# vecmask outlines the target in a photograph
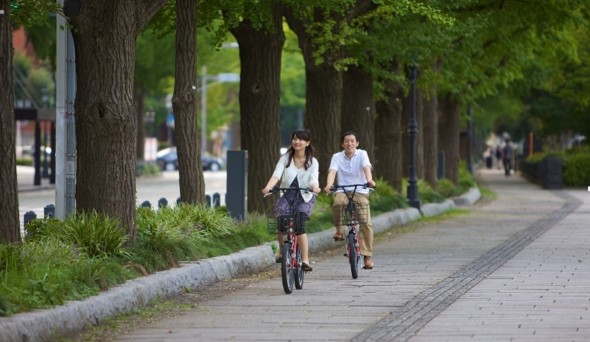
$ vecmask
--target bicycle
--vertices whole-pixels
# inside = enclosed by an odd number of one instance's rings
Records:
[[[348,226],[349,229],[347,239],[345,256],[348,257],[351,269],[352,276],[353,280],[358,278],[358,266],[361,257],[360,246],[360,233],[359,235],[360,224],[367,223],[368,219],[367,215],[369,203],[357,203],[353,200],[358,188],[363,188],[365,189],[369,187],[368,183],[363,184],[337,185],[332,186],[332,191],[342,189],[348,200],[348,203],[342,207],[342,224]]]
[[[295,198],[291,200],[287,200],[289,209],[285,212],[281,212],[277,219],[274,214],[274,210],[268,213],[267,217],[269,229],[278,233],[283,233],[284,241],[281,250],[281,272],[283,288],[286,294],[291,294],[294,287],[299,290],[303,288],[304,276],[302,257],[297,238],[296,229],[299,225],[298,214],[297,210],[293,206]],[[294,187],[284,188],[274,187],[265,197],[269,196],[272,194],[282,192],[283,194],[288,191],[300,191],[311,192],[311,189]]]

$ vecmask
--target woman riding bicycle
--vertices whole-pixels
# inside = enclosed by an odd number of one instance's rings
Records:
[[[368,184],[369,187],[374,187],[375,183],[372,176],[372,167],[367,152],[357,148],[359,144],[356,132],[351,131],[347,131],[342,135],[341,144],[343,151],[333,154],[328,172],[325,190],[328,193],[332,192],[335,179],[338,178],[338,183],[342,185],[353,184]],[[360,224],[360,230],[361,244],[360,249],[361,253],[364,257],[364,269],[372,269],[374,265],[372,260],[373,250],[373,231],[370,216],[369,200],[368,195],[369,189],[365,188],[359,188],[354,195],[353,201],[359,205],[360,215],[367,218],[366,222]],[[334,222],[336,226],[336,232],[334,236],[334,240],[339,241],[344,240],[342,221],[342,210],[348,201],[346,194],[341,190],[337,190],[334,197],[333,210]]]
[[[316,158],[314,158],[314,149],[311,143],[311,134],[309,130],[305,129],[298,129],[293,132],[291,145],[285,154],[281,156],[272,175],[262,193],[267,195],[277,183],[281,180],[280,187],[283,188],[291,187],[300,188],[309,188],[315,195],[321,191],[319,184],[319,164]],[[308,249],[308,239],[305,230],[305,225],[311,214],[315,205],[315,197],[312,193],[300,191],[287,191],[279,197],[275,206],[275,216],[278,217],[284,214],[290,210],[289,202],[296,208],[297,216],[297,221],[296,233],[298,237],[298,242],[301,250],[302,262],[302,269],[306,272],[312,271],[309,260]],[[278,237],[279,246],[282,247],[283,241],[283,234],[279,232]],[[277,257],[277,262],[280,262],[280,257]]]

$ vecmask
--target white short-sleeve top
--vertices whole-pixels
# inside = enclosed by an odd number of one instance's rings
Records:
[[[366,166],[372,167],[367,152],[361,149],[357,149],[355,153],[350,159],[343,151],[333,154],[330,164],[329,169],[336,171],[337,179],[338,184],[342,185],[353,184],[363,184],[367,182],[363,168]],[[368,193],[370,189],[358,188],[356,193]],[[342,191],[340,188],[338,191]]]

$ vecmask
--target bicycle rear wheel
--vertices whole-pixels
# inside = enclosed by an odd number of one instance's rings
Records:
[[[351,232],[348,236],[348,254],[351,270],[353,280],[358,278],[358,266],[360,258],[360,255],[357,253],[356,242],[357,244],[356,233]]]
[[[283,288],[286,294],[291,294],[293,290],[295,279],[295,272],[293,267],[293,263],[291,251],[291,242],[285,242],[283,245],[282,250],[281,271]]]
[[[295,288],[299,290],[303,288],[304,276],[304,272],[302,268],[302,259],[301,252],[299,246],[300,245],[297,245],[296,250],[296,266],[294,267],[295,275]]]

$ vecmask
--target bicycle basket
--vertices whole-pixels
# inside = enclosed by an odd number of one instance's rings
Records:
[[[267,224],[269,233],[281,232],[285,232],[291,227],[295,227],[295,220],[294,216],[290,213],[286,213],[278,212],[279,216],[275,216],[277,213],[274,209],[267,212]]]
[[[369,212],[369,203],[361,203],[353,202],[353,205],[344,205],[340,208],[341,212],[341,220],[344,225],[361,224],[365,224],[368,222]]]

